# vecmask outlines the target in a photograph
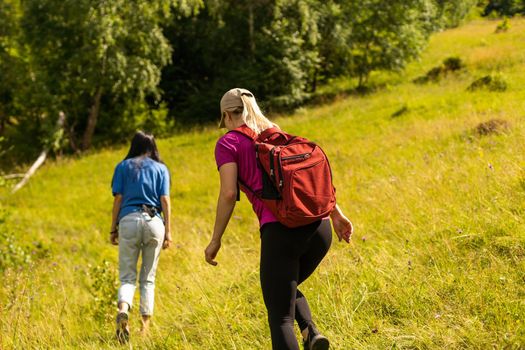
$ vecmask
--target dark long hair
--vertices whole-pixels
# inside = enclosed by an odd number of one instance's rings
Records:
[[[152,159],[158,162],[162,163],[156,143],[153,135],[142,131],[138,131],[132,139],[130,148],[125,160],[143,155],[147,155]]]

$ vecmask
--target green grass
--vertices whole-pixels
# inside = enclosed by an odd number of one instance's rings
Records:
[[[289,132],[303,135],[319,142],[331,158],[340,205],[356,225],[351,245],[336,242],[316,273],[300,288],[308,296],[318,327],[329,337],[334,349],[476,349],[525,347],[525,123],[525,49],[525,19],[512,19],[510,32],[494,35],[497,21],[475,21],[462,27],[434,35],[420,61],[414,63],[381,90],[369,95],[340,98],[330,104],[298,110],[294,115],[277,117],[276,122]],[[114,341],[113,308],[106,307],[110,318],[95,317],[98,304],[116,296],[99,293],[89,286],[96,281],[112,284],[118,251],[108,243],[111,203],[110,182],[114,165],[126,155],[125,147],[100,151],[80,158],[65,158],[45,165],[22,191],[2,199],[2,207],[9,212],[8,225],[20,242],[42,241],[50,250],[49,256],[29,266],[6,270],[0,293],[0,348],[120,348]],[[165,349],[270,349],[269,332],[259,285],[258,268],[259,240],[256,220],[245,197],[238,204],[218,256],[219,266],[214,268],[204,263],[203,252],[212,231],[218,183],[212,149],[222,132],[211,127],[159,141],[161,153],[172,173],[172,195],[175,247],[161,255],[157,281],[156,312],[150,338],[133,337],[134,348]],[[418,85],[410,82],[452,55],[463,58],[468,68],[432,84]],[[480,76],[500,73],[509,84],[506,92],[467,92],[467,87]],[[505,119],[512,125],[507,133],[479,137],[472,131],[478,123],[494,118]],[[109,271],[105,274],[93,274],[93,268],[102,265],[109,260]],[[138,313],[134,310],[132,327],[138,329]],[[395,118],[391,115],[403,108],[404,112]]]

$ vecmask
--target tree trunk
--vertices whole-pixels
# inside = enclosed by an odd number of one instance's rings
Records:
[[[367,83],[369,72],[370,74],[370,70],[368,59],[371,42],[367,42],[365,46],[365,48],[362,62],[363,65],[360,70],[359,75],[358,89],[363,89],[364,85]]]
[[[47,156],[48,149],[46,147],[41,153],[37,159],[30,168],[24,176],[22,180],[12,189],[11,193],[14,193],[24,186],[29,180],[29,179],[44,162]]]
[[[101,100],[102,92],[102,88],[98,87],[95,94],[88,118],[88,119],[82,142],[82,150],[86,150],[90,148],[96,125],[100,109]]]
[[[364,77],[364,73],[360,72],[359,74],[358,81],[358,87],[357,85],[358,90],[362,88],[363,87]]]
[[[249,25],[249,32],[250,50],[252,59],[254,58],[255,54],[255,49],[254,28],[254,21],[253,4],[249,2],[249,15],[248,19]]]
[[[64,126],[65,133],[67,134],[67,139],[68,137],[69,144],[74,153],[79,154],[81,151],[77,143],[77,139],[76,137],[74,127],[75,129],[75,122],[71,125],[69,125],[66,120],[66,124]]]
[[[81,153],[81,151],[77,144],[75,135],[73,130],[72,128],[67,131],[68,137],[69,142],[70,146],[74,153],[79,154]]]
[[[316,92],[317,84],[318,68],[315,68],[314,71],[312,79],[311,91],[309,92],[314,93]]]
[[[47,156],[49,150],[48,146],[42,150],[40,155],[27,172],[23,175],[23,179],[12,189],[11,193],[14,193],[24,186],[28,182],[30,178],[38,169],[44,162]],[[65,115],[62,111],[59,113],[59,117],[57,121],[56,128],[58,130],[62,128],[65,122]]]

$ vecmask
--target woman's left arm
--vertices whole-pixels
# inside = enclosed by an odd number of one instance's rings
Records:
[[[348,243],[349,243],[352,234],[354,230],[353,225],[349,219],[345,216],[339,206],[336,204],[335,208],[330,215],[336,233],[338,237],[339,241],[343,240]]]
[[[115,194],[114,199],[112,211],[112,221],[110,233],[110,240],[113,245],[118,245],[118,231],[117,224],[118,216],[120,211],[122,200],[122,195],[120,194]]]

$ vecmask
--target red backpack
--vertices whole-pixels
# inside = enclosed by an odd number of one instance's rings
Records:
[[[257,193],[240,181],[240,186],[252,193],[264,202],[278,220],[284,225],[292,228],[309,224],[328,216],[336,205],[335,189],[332,183],[332,174],[328,160],[324,152],[317,144],[304,138],[288,134],[277,128],[270,128],[258,135],[248,126],[244,125],[233,130],[251,138],[254,142],[257,159],[262,172],[263,186],[261,193]]]

